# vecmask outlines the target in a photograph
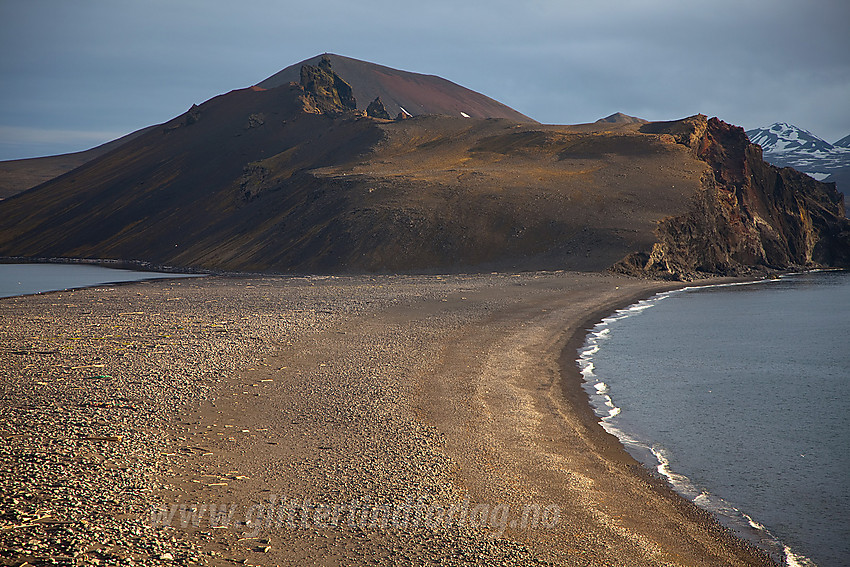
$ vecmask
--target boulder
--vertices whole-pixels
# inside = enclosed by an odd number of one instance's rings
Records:
[[[375,118],[390,120],[391,118],[380,97],[380,96],[372,101],[367,108],[366,111],[367,116]]]

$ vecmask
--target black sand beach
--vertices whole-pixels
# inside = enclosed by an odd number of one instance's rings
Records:
[[[615,309],[674,285],[611,275],[549,272],[517,274],[327,278],[226,277],[150,282],[0,300],[2,439],[0,546],[3,564],[354,565],[490,564],[627,565],[766,565],[770,560],[723,530],[710,516],[678,497],[661,481],[650,476],[595,422],[574,361],[588,327]]]

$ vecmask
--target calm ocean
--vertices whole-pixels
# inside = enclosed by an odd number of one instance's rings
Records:
[[[0,264],[0,298],[77,288],[114,283],[164,278],[197,277],[197,275],[138,271],[109,268],[86,264]]]
[[[604,427],[618,436],[637,459],[667,477],[679,492],[721,516],[725,524],[769,549],[774,557],[791,565],[850,566],[850,272],[822,272],[791,276],[757,284],[698,288],[660,295],[612,315],[594,328],[578,358],[587,387]]]

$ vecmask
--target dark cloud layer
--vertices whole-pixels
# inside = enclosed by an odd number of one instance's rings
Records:
[[[0,160],[83,149],[153,123],[159,123],[216,94],[253,84],[290,64],[327,51],[414,71],[439,75],[490,96],[546,123],[574,123],[591,121],[617,111],[655,120],[673,119],[701,112],[750,128],[782,120],[793,123],[831,142],[850,133],[850,42],[845,28],[850,19],[850,5],[844,0],[764,0],[700,2],[669,0],[571,2],[556,0],[466,2],[441,0],[413,3],[383,0],[306,2],[255,0],[238,3],[210,0],[89,1],[85,2],[6,0],[0,3]]]

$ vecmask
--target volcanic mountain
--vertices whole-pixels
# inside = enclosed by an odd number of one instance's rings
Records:
[[[535,122],[534,120],[495,100],[439,77],[403,71],[334,54],[323,54],[290,66],[259,83],[257,87],[267,89],[283,86],[290,82],[300,83],[300,69],[305,65],[316,66],[325,58],[357,93],[356,108],[366,111],[377,98],[386,111],[386,119],[400,115],[442,114],[459,117],[504,118],[520,122]],[[54,156],[6,161],[0,161],[0,199],[6,198],[74,169],[145,132],[146,128],[86,151]]]
[[[535,123],[536,121],[497,101],[437,76],[407,72],[334,54],[323,54],[290,66],[258,83],[258,87],[269,89],[279,87],[291,82],[300,82],[302,69],[305,65],[318,66],[322,60],[329,61],[335,72],[351,86],[356,96],[356,108],[365,111],[370,103],[379,98],[390,117],[406,114],[412,116],[435,114],[470,118],[504,118],[515,121]]]
[[[743,130],[701,115],[673,122],[649,123],[622,121],[570,126],[540,125],[521,115],[505,117],[507,107],[448,82],[329,55],[301,64],[296,82],[278,74],[256,86],[217,96],[68,173],[0,203],[0,254],[7,256],[109,258],[210,269],[281,272],[443,271],[493,269],[615,269],[630,273],[685,279],[701,273],[737,274],[753,269],[850,265],[850,225],[836,189],[789,169],[780,170],[763,162],[760,147],[750,144]],[[349,61],[360,70],[348,78],[338,61]],[[370,90],[363,85],[384,85],[384,90]]]

